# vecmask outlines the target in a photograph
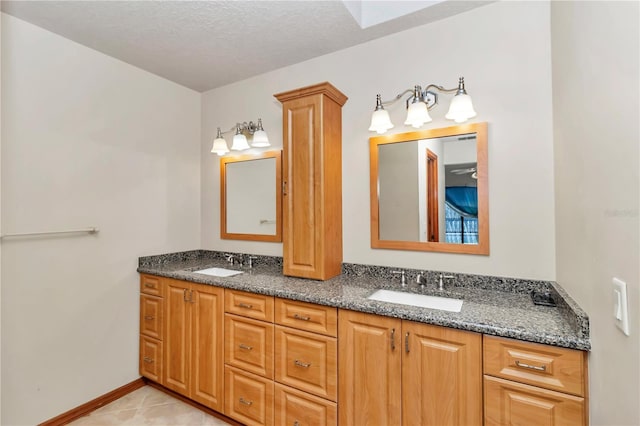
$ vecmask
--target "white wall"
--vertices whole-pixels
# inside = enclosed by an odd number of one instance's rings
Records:
[[[557,280],[590,315],[592,348],[590,355],[591,424],[596,425],[640,425],[640,314],[640,244],[639,205],[640,201],[639,96],[640,9],[638,2],[553,2],[551,9],[552,34],[554,137],[555,141]],[[613,276],[626,281],[628,286],[631,336],[627,337],[614,326],[613,318],[612,281]]]
[[[2,240],[2,425],[36,424],[66,411],[138,378],[138,256],[198,248],[199,242],[200,204],[199,150],[200,130],[200,94],[155,76],[2,13],[2,233],[79,228],[94,225],[101,229],[98,235]]]
[[[207,92],[203,95],[202,168],[202,246],[207,249],[234,250],[263,254],[282,255],[282,245],[219,240],[219,217],[218,158],[209,152],[217,125],[228,129],[237,121],[255,120],[261,117],[271,140],[282,146],[282,109],[272,94],[327,80],[350,97],[343,109],[343,238],[345,262],[386,265],[541,279],[555,279],[553,164],[549,4],[545,2],[498,2],[456,16],[301,63]],[[464,76],[478,114],[474,121],[488,121],[491,256],[481,256],[370,249],[369,171],[368,138],[373,135],[367,131],[377,92],[387,99],[415,84],[435,83],[455,88],[459,76]],[[430,113],[434,120],[429,127],[451,126],[453,122],[443,119],[451,96],[443,95],[439,106]],[[396,126],[392,131],[403,132],[404,108],[401,102],[388,109]]]

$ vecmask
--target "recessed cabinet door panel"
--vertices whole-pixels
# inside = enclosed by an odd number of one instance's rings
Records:
[[[160,384],[162,375],[162,359],[163,351],[162,353],[163,346],[161,341],[144,336],[140,336],[140,362],[139,366],[141,375]]]
[[[174,280],[167,280],[166,295],[165,301],[166,305],[165,328],[166,332],[165,341],[165,351],[164,386],[188,397],[189,393],[190,354],[191,312],[189,301],[189,284]]]
[[[403,425],[437,425],[441,426],[468,425],[482,425],[482,338],[481,334],[442,327],[404,321],[402,326],[403,344],[402,376],[403,392]]]
[[[161,340],[163,335],[163,299],[159,297],[146,295],[142,294],[140,297],[140,333],[146,336]]]
[[[286,106],[288,119],[286,125],[288,146],[283,150],[286,154],[287,199],[283,214],[285,226],[284,250],[286,250],[292,267],[301,270],[307,269],[312,270],[316,268],[316,229],[318,217],[316,194],[314,182],[316,177],[315,143],[317,130],[315,125],[320,97],[316,96],[289,102]]]
[[[400,338],[401,320],[350,311],[340,310],[338,325],[340,382],[339,387],[339,421],[341,425],[373,426],[401,424],[401,360],[402,346]]]
[[[576,426],[585,425],[585,407],[583,398],[496,378],[485,376],[485,426],[520,425],[553,426],[569,425]]]
[[[279,382],[330,400],[335,401],[337,396],[337,344],[335,338],[315,334],[278,326],[276,330],[275,368],[276,372],[275,379]]]
[[[225,345],[225,362],[228,364],[273,380],[273,361],[274,325],[267,323],[237,316],[230,314],[225,314],[225,329],[227,345]]]
[[[280,426],[337,426],[337,409],[335,403],[322,399],[283,385],[275,383],[275,425]]]
[[[248,426],[252,426],[273,425],[274,394],[274,386],[272,381],[234,368],[229,366],[225,366],[225,414],[230,417],[243,423]]]
[[[192,315],[193,320],[191,348],[192,374],[192,387],[191,398],[204,405],[218,411],[222,411],[224,406],[223,392],[224,384],[223,331],[223,313],[224,305],[223,300],[224,290],[211,286],[203,286],[193,285],[190,301],[193,310]]]

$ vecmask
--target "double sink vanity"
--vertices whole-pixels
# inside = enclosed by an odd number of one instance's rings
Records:
[[[587,352],[590,348],[588,316],[555,282],[413,270],[342,263],[341,109],[348,98],[328,82],[275,95],[283,109],[283,151],[220,159],[220,238],[282,243],[282,258],[200,250],[140,258],[140,375],[245,425],[395,426],[400,425],[588,425]],[[488,140],[486,123],[473,123],[444,128],[377,136],[370,139],[371,248],[405,250],[489,256]],[[268,183],[256,193],[241,184],[246,181]]]
[[[257,256],[251,268],[230,264],[221,252],[199,250],[140,258],[138,271],[141,275],[141,335],[140,374],[244,424],[350,425],[371,424],[510,424],[520,420],[526,424],[587,424],[588,408],[587,352],[590,348],[587,316],[556,283],[459,274],[450,279],[443,290],[438,290],[438,273],[406,270],[408,282],[404,288],[391,268],[344,263],[341,275],[323,282],[282,275],[282,258]],[[459,310],[446,305],[429,308],[415,306],[421,296],[463,301]],[[534,305],[531,295],[533,291],[552,294],[556,307]],[[415,282],[417,272],[428,277],[424,288]],[[389,300],[399,294],[407,300]]]

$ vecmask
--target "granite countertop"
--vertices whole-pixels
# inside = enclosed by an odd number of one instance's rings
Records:
[[[415,283],[415,274],[422,271],[407,270],[408,284],[403,289],[398,278],[390,275],[391,268],[363,265],[345,264],[341,275],[326,281],[321,281],[291,277],[282,275],[281,258],[258,256],[252,269],[229,264],[220,252],[197,250],[164,255],[143,257],[139,259],[138,272],[204,284],[353,310],[510,338],[582,350],[590,350],[588,317],[560,286],[553,282],[522,280],[506,278],[456,274],[444,291],[436,290],[438,271],[424,271],[429,284],[422,288]],[[366,298],[378,289],[387,289],[429,295],[459,298],[464,300],[460,313],[375,301]],[[556,307],[534,305],[530,293],[534,289],[552,294],[556,302]],[[241,270],[242,274],[229,277],[215,277],[193,272],[212,267]]]

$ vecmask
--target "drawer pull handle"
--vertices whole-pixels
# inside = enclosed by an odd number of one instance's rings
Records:
[[[245,405],[250,406],[254,403],[253,402],[248,400],[243,399],[245,398],[240,397],[239,400],[239,402]]]
[[[408,353],[410,352],[409,343],[409,337],[410,333],[408,331],[405,336],[405,352]]]
[[[395,329],[394,327],[391,331],[390,336],[391,351],[395,350]]]
[[[249,309],[253,309],[253,305],[245,303],[242,303],[242,302],[238,304],[239,307]]]
[[[538,371],[546,371],[546,367],[545,365],[541,366],[536,366],[523,363],[518,360],[515,361],[516,366],[523,368],[532,369]]]
[[[243,344],[239,344],[239,348],[246,350],[252,350],[252,346],[250,346]]]
[[[292,316],[296,319],[305,321],[309,321],[310,319],[310,317],[308,316],[304,316],[297,313],[296,313]]]
[[[294,363],[296,366],[304,368],[309,368],[311,365],[311,363],[305,363],[301,361],[297,360],[295,360]]]
[[[297,319],[304,321],[308,321],[312,318],[305,315],[295,314],[293,314],[293,316],[296,320]]]
[[[153,359],[148,357],[144,357],[144,362],[147,363],[153,363]]]
[[[145,283],[145,287],[150,288],[155,288],[155,285],[151,283]]]
[[[146,320],[154,320],[155,317],[153,316],[148,315],[143,318]]]

